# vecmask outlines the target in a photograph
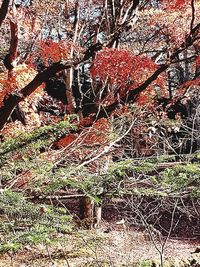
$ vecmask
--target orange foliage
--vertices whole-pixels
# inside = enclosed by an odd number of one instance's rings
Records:
[[[92,127],[84,131],[83,140],[84,144],[91,145],[100,145],[104,144],[108,142],[108,135],[110,127],[110,124],[107,118],[102,118],[93,123]]]
[[[25,64],[22,64],[13,69],[12,74],[12,76],[8,75],[8,71],[5,72],[0,74],[0,107],[2,107],[4,98],[6,98],[9,94],[13,93],[17,93],[25,86],[36,76],[37,72],[31,67]],[[29,98],[34,99],[32,98],[37,98],[44,86],[40,86]]]
[[[16,81],[14,76],[10,77],[6,77],[8,76],[8,73],[1,73],[0,76],[0,107],[2,107],[4,98],[16,89],[17,89],[16,86]]]
[[[36,104],[43,94],[43,85],[41,85],[29,96],[19,103],[20,108],[23,112],[25,116],[26,122],[29,122],[26,128],[21,122],[17,121],[9,123],[4,126],[3,132],[4,136],[11,137],[17,135],[15,130],[24,131],[32,131],[36,127],[40,126],[40,121],[38,113],[36,111]],[[12,74],[8,76],[8,72],[0,73],[0,107],[3,107],[3,102],[9,94],[13,93],[16,94],[20,94],[20,90],[33,80],[37,73],[33,68],[25,64],[22,64],[13,69]]]
[[[54,144],[56,148],[59,148],[66,147],[74,142],[78,136],[77,134],[68,134],[68,135],[63,138],[62,138],[56,142],[54,143],[56,144]]]
[[[39,53],[43,60],[45,65],[49,65],[49,60],[55,62],[56,62],[66,59],[64,60],[69,59],[70,55],[70,50],[71,52],[72,47],[77,51],[79,50],[78,46],[74,45],[75,44],[71,41],[64,41],[62,40],[58,42],[55,42],[49,39],[50,40],[42,41],[41,41],[38,43],[39,47]]]
[[[166,38],[159,39],[157,45],[162,46],[167,39],[167,46],[168,44],[169,49],[173,49],[179,46],[185,41],[185,37],[190,33],[191,19],[191,6],[189,5],[190,1],[187,1],[187,5],[183,6],[185,8],[174,8],[168,1],[164,1],[166,9],[157,9],[145,10],[143,13],[147,19],[149,28],[147,26],[147,30],[152,31],[157,31],[157,33],[166,36]],[[196,13],[195,17],[197,22],[199,19],[199,6],[195,6]],[[158,26],[159,24],[159,30]]]
[[[108,141],[108,135],[110,128],[110,124],[107,118],[102,118],[93,123],[93,125],[92,126],[88,128],[84,128],[81,135],[81,139],[80,141],[82,145],[91,146],[98,145],[102,145],[107,143]],[[78,140],[78,134],[68,134],[68,135],[63,138],[62,138],[59,140],[54,144],[56,148],[66,147],[70,145],[76,140]],[[81,122],[80,125],[82,124]]]
[[[181,87],[177,89],[176,92],[176,96],[185,95],[186,91],[190,88],[197,89],[199,90],[200,84],[200,78],[198,78],[196,79],[187,81],[180,86]],[[189,93],[188,95],[187,93],[187,97],[191,94],[193,93]],[[194,94],[194,91],[193,92]]]
[[[152,89],[151,87],[150,87],[145,90],[146,91],[141,92],[137,98],[137,104],[143,106],[151,103],[152,101],[155,97],[155,93]]]

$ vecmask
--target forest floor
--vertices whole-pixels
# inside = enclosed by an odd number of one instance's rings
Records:
[[[11,254],[11,253],[0,256],[0,267],[5,267],[9,266],[16,267],[54,267],[81,267],[85,266],[104,267],[110,266],[114,267],[123,266],[159,266],[159,254],[149,237],[145,232],[128,229],[122,225],[111,224],[104,221],[100,229],[84,230],[75,231],[69,234],[60,234],[59,238],[57,242],[46,245],[25,246],[23,250],[19,251],[15,254]],[[200,266],[200,253],[192,253],[200,244],[197,240],[181,239],[174,239],[170,238],[166,243],[164,250],[164,254],[166,262],[166,266],[172,266],[176,267],[187,266]],[[145,265],[144,261],[154,261],[155,265]],[[162,243],[156,239],[156,245],[160,248]],[[191,265],[192,261],[196,262],[196,265]],[[139,262],[141,263],[139,265],[135,264]]]

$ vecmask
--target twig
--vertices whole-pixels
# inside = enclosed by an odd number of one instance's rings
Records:
[[[39,199],[42,199],[40,198],[45,199],[65,199],[72,198],[76,198],[81,197],[86,195],[84,194],[78,194],[74,195],[62,195],[64,196],[60,195],[56,195],[43,197],[44,196],[39,196]]]

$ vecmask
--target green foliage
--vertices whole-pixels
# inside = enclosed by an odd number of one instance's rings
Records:
[[[70,169],[67,165],[66,168],[60,168],[54,171],[53,175],[49,176],[49,183],[44,187],[43,192],[44,195],[48,195],[54,193],[58,190],[65,187],[75,189],[79,189],[83,193],[92,198],[96,202],[102,201],[100,195],[111,194],[115,194],[119,189],[118,185],[120,181],[123,181],[126,176],[128,171],[131,170],[131,161],[127,160],[128,161],[123,161],[112,164],[106,173],[97,176],[93,174],[88,172],[87,168],[83,168],[77,171],[75,167],[71,166]]]
[[[63,135],[67,133],[71,130],[75,130],[76,128],[77,127],[71,124],[67,121],[62,121],[56,124],[48,125],[41,127],[30,133],[21,133],[15,138],[10,138],[5,141],[6,142],[0,143],[0,165],[2,165],[8,157],[10,157],[13,152],[18,152],[18,158],[20,154],[22,158],[30,158],[31,154],[30,151],[33,151],[33,156],[35,152],[37,155],[39,151],[42,149],[46,147],[59,138]],[[24,153],[27,152],[27,154]]]
[[[176,160],[176,159],[175,155],[161,155],[156,158],[156,163],[173,162],[177,161]]]
[[[143,261],[137,264],[136,266],[139,267],[152,267],[152,261],[150,260],[146,261]]]
[[[189,187],[194,187],[191,189],[195,189],[200,187],[200,166],[197,164],[188,164],[184,165],[178,165],[173,168],[169,169],[169,168],[166,169],[160,174],[159,181],[161,185],[162,186],[170,188],[173,190],[178,190],[176,191],[188,189],[186,188]]]
[[[15,219],[15,221],[20,221],[25,218],[27,221],[28,217],[30,220],[38,219],[39,215],[39,209],[35,207],[32,203],[27,202],[21,193],[17,193],[13,192],[10,190],[5,190],[0,196],[0,213],[6,215],[10,220]]]
[[[21,249],[22,248],[22,244],[21,243],[13,242],[7,242],[9,243],[1,244],[0,245],[0,253],[10,252],[8,251],[10,251],[14,253]]]
[[[154,163],[148,162],[141,162],[141,163],[134,166],[133,167],[133,171],[138,173],[139,172],[144,172],[142,173],[146,172],[150,172],[156,168],[154,167],[156,167]]]
[[[50,244],[51,242],[51,235],[50,237],[49,232],[35,231],[31,232],[27,232],[23,234],[20,238],[21,242],[25,244],[33,245],[42,244]]]
[[[128,159],[130,160],[126,160],[113,163],[109,168],[108,172],[114,174],[116,176],[124,177],[127,173],[127,171],[128,171],[132,169],[132,160]]]
[[[25,197],[20,193],[13,192],[10,190],[5,190],[0,196],[0,231],[2,234],[3,239],[1,243],[0,251],[3,252],[10,250],[14,251],[21,248],[23,245],[30,244],[36,244],[38,243],[47,244],[54,240],[58,233],[66,233],[70,232],[73,226],[71,216],[67,214],[66,209],[62,208],[56,208],[51,206],[45,205],[35,205],[32,203],[27,201]]]
[[[54,162],[50,159],[46,159],[42,157],[41,150],[48,150],[50,145],[59,138],[70,131],[76,129],[76,126],[72,125],[69,122],[63,121],[56,124],[45,126],[40,128],[36,130],[31,133],[25,133],[21,134],[17,137],[15,139],[11,138],[0,144],[0,165],[1,181],[4,183],[16,179],[17,175],[31,171],[32,176],[34,180],[34,186],[39,186],[50,176],[54,166]]]
[[[177,165],[159,172],[157,170],[157,164],[147,161],[142,161],[140,165],[130,160],[123,161],[117,162],[111,164],[106,172],[97,176],[89,172],[86,168],[76,171],[76,166],[73,167],[59,168],[53,173],[55,174],[49,176],[49,183],[41,190],[45,196],[53,193],[62,188],[71,188],[80,190],[81,192],[90,197],[96,202],[100,202],[102,196],[107,196],[111,197],[115,195],[134,194],[141,196],[148,196],[163,197],[170,196],[171,192],[178,195],[184,190],[191,189],[188,194],[193,195],[199,195],[199,187],[200,181],[199,168],[199,164],[193,164]],[[145,179],[147,186],[146,188],[145,185],[137,187],[141,179]],[[129,184],[135,183],[136,187],[132,189]]]

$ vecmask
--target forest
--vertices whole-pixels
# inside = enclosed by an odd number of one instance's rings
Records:
[[[200,0],[0,0],[0,267],[134,267],[200,267]]]

